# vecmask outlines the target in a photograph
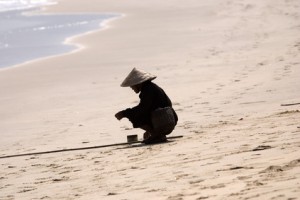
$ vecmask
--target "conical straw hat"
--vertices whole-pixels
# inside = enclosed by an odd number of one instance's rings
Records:
[[[133,68],[133,69],[128,75],[123,82],[122,81],[121,87],[128,87],[136,85],[142,83],[146,81],[152,80],[156,78],[156,76],[144,71]]]

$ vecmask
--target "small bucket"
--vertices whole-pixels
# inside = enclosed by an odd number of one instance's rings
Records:
[[[127,142],[129,143],[133,142],[137,142],[138,140],[138,135],[128,135],[127,138]]]

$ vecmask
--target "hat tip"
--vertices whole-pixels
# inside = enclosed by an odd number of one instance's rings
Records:
[[[142,70],[140,70],[134,67],[132,70],[121,84],[120,86],[123,87],[127,87],[135,85],[140,84],[146,81],[151,81],[156,78],[156,76]]]

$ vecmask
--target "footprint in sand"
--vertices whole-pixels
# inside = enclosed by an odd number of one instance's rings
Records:
[[[193,185],[197,185],[202,182],[206,180],[204,179],[196,179],[198,180],[189,181],[189,184]]]
[[[251,181],[247,183],[247,187],[260,186],[264,185],[265,184],[257,180],[254,181]]]
[[[53,182],[57,182],[66,181],[70,179],[69,177],[64,176],[60,178],[56,178],[52,179]]]
[[[209,188],[213,189],[224,188],[225,186],[225,184],[221,183],[220,184],[214,185]]]
[[[280,173],[284,171],[293,169],[295,167],[299,167],[300,165],[300,159],[296,159],[296,160],[291,161],[287,164],[283,166],[270,166],[260,172],[262,174],[266,173],[269,174],[273,174],[275,175],[276,173]]]
[[[251,176],[238,176],[237,179],[240,180],[244,180],[251,179],[253,177]]]
[[[278,172],[282,172],[283,171],[282,167],[278,166],[269,166],[269,167],[261,171],[260,173],[267,173]]]
[[[19,193],[23,193],[32,191],[37,189],[37,188],[29,186],[26,187],[25,187],[20,191],[17,192]]]
[[[259,146],[251,150],[254,151],[260,151],[272,148],[271,146],[267,145],[259,145]]]
[[[168,200],[180,200],[184,198],[184,195],[182,194],[176,194],[178,195],[170,196],[166,199]]]
[[[296,42],[297,43],[293,46],[299,51],[300,51],[300,42]]]
[[[190,129],[194,127],[196,125],[193,125],[197,122],[188,121],[183,122],[183,125],[178,126],[180,127],[183,127],[185,129]]]
[[[52,199],[48,196],[44,196],[39,199]]]

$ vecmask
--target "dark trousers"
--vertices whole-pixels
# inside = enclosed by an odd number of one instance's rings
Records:
[[[170,128],[167,130],[162,131],[164,132],[160,131],[155,131],[152,126],[151,126],[147,124],[144,125],[140,126],[142,127],[138,127],[146,131],[144,134],[144,139],[146,139],[150,137],[150,136],[153,137],[158,137],[165,136],[169,134],[173,131],[175,127],[171,128],[170,130]]]

